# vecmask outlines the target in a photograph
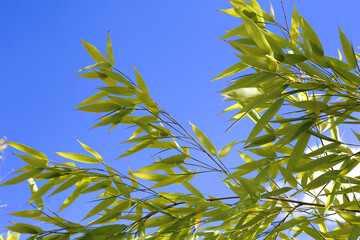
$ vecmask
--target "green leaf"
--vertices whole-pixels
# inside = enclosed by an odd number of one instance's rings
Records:
[[[298,164],[298,162],[303,156],[305,150],[309,141],[311,135],[307,132],[303,132],[305,133],[302,133],[297,142],[294,148],[290,157],[287,165],[287,169],[291,170],[295,168]]]
[[[97,101],[102,99],[104,98],[109,94],[107,93],[102,91],[100,92],[95,94],[86,99],[75,107],[75,108],[79,108],[86,105],[97,102]]]
[[[112,180],[116,186],[117,188],[124,197],[129,198],[130,198],[130,193],[123,181],[121,179],[115,171],[110,167],[106,165],[106,167],[110,176]]]
[[[97,240],[116,239],[119,235],[119,233],[123,232],[124,229],[126,229],[127,225],[121,224],[115,224],[113,225],[107,225],[99,227],[87,232],[86,233],[83,237],[77,238],[80,240],[92,240],[99,239]]]
[[[342,48],[346,59],[348,64],[354,69],[357,67],[357,60],[354,53],[354,50],[350,42],[340,28],[339,26],[339,32]]]
[[[102,201],[97,205],[90,211],[88,213],[84,218],[83,220],[95,215],[96,214],[103,210],[112,204],[116,199],[116,197],[112,197],[105,199]]]
[[[188,182],[184,181],[182,181],[181,184],[195,196],[201,198],[205,199],[204,198],[204,197],[202,193],[196,188]]]
[[[102,62],[107,62],[106,58],[92,45],[89,43],[83,40],[81,40],[83,45],[89,54],[97,63]]]
[[[281,195],[293,189],[294,188],[288,187],[282,187],[284,188],[280,188],[273,191],[269,192],[266,193],[261,195],[261,198],[265,198],[273,196],[279,197]]]
[[[46,193],[55,186],[59,184],[60,180],[59,178],[53,178],[47,182],[35,193],[34,193],[30,199],[27,204],[28,204],[34,201],[39,199]]]
[[[229,76],[230,76],[238,72],[240,72],[248,68],[248,65],[247,65],[242,62],[240,62],[236,64],[227,69],[221,73],[216,77],[213,80],[213,81],[216,80]]]
[[[351,87],[354,88],[359,85],[360,85],[360,77],[346,70],[335,65],[333,65],[331,66],[334,71],[338,77],[344,81],[347,84]]]
[[[352,224],[352,227],[348,240],[357,240],[360,235],[360,226],[358,224],[354,224],[353,226]]]
[[[76,109],[78,110],[88,112],[110,112],[115,111],[120,109],[120,107],[118,104],[110,103],[95,103]]]
[[[109,62],[105,61],[104,62],[100,62],[96,63],[97,64],[90,65],[79,70],[76,72],[80,72],[86,70],[98,68],[110,68],[111,66],[111,64]]]
[[[324,56],[324,51],[322,47],[321,43],[318,37],[315,32],[304,18],[301,17],[299,22],[301,27],[303,31],[303,34],[308,41],[309,41],[313,52],[317,55],[321,57]]]
[[[135,93],[139,100],[147,107],[150,112],[151,113],[155,115],[153,116],[158,116],[159,114],[159,109],[155,101],[149,97],[149,96],[145,94],[140,92],[137,92]]]
[[[261,185],[257,184],[254,182],[248,179],[243,178],[239,177],[237,178],[242,187],[244,188],[246,192],[250,194],[253,198],[258,199],[260,198],[260,193],[265,190]]]
[[[232,142],[223,147],[218,153],[219,158],[221,159],[225,157],[232,149],[233,147],[237,142],[237,140],[236,140]]]
[[[249,145],[245,146],[245,148],[251,148],[257,146],[264,146],[265,144],[269,144],[275,141],[276,140],[276,136],[273,134],[264,134],[264,135],[254,138]]]
[[[34,178],[43,171],[43,168],[35,168],[33,169],[28,171],[18,176],[11,179],[0,185],[1,186],[11,185],[19,183],[29,179],[30,178]]]
[[[47,165],[48,161],[43,158],[41,159],[31,156],[27,155],[21,155],[13,154],[16,156],[20,158],[24,161],[30,165],[37,167],[43,168]]]
[[[291,103],[291,105],[296,107],[308,110],[312,110],[317,109],[321,111],[327,109],[328,107],[326,103],[319,101],[308,100],[304,100],[304,101],[295,102]]]
[[[296,11],[296,6],[294,6],[294,8],[291,21],[290,36],[291,42],[295,45],[297,44],[299,35],[300,35],[299,28],[299,22],[298,15]]]
[[[134,111],[132,110],[127,109],[123,109],[119,111],[119,112],[109,116],[102,117],[103,120],[99,122],[90,129],[92,129],[98,127],[105,126],[109,124],[117,124],[121,122],[123,118],[129,115]]]
[[[23,210],[25,211],[20,211],[9,214],[10,215],[20,217],[30,218],[35,217],[40,217],[42,214],[43,213],[39,210]]]
[[[330,170],[312,181],[303,188],[303,191],[307,191],[315,189],[324,185],[328,183],[332,180],[334,180],[339,177],[338,176],[341,171],[339,170]]]
[[[124,153],[120,156],[117,159],[130,155],[139,151],[143,149],[156,142],[158,140],[156,139],[150,139],[143,141],[131,148]]]
[[[113,52],[110,36],[110,32],[108,32],[108,37],[106,50],[107,58],[110,64],[112,65],[116,64],[115,63]]]
[[[149,172],[167,169],[172,168],[183,163],[186,158],[186,155],[184,154],[178,154],[164,159],[151,165],[144,167],[136,171],[137,172]]]
[[[103,161],[102,157],[94,150],[88,146],[84,144],[77,139],[77,140],[81,145],[83,148],[94,156],[101,162]]]
[[[43,232],[44,231],[40,228],[36,226],[28,224],[22,223],[14,223],[14,226],[6,226],[4,227],[12,231],[25,234],[42,234]]]
[[[312,170],[314,170],[321,166],[331,163],[334,165],[338,162],[333,160],[338,156],[334,154],[331,154],[317,159],[311,160],[311,161],[300,165],[293,169],[294,172],[302,172]],[[344,157],[339,157],[342,158]],[[340,161],[342,161],[341,159]]]
[[[236,167],[236,169],[240,169],[236,171],[231,175],[238,177],[247,174],[256,170],[263,167],[267,166],[272,163],[267,159],[263,159],[256,161],[248,162],[240,166]]]
[[[133,87],[131,83],[123,76],[122,75],[111,71],[106,69],[102,69],[97,71],[98,73],[103,74],[114,80],[123,84],[129,87]]]
[[[108,93],[109,94],[111,94],[123,96],[131,96],[135,94],[135,89],[131,87],[117,86],[113,86],[109,87],[105,87],[97,88],[104,91]]]
[[[7,144],[15,148],[16,149],[26,153],[40,159],[47,159],[47,156],[41,152],[25,145],[13,142],[6,141]]]
[[[59,211],[59,212],[61,211],[73,203],[87,187],[90,183],[90,179],[88,178],[81,178],[83,179],[79,182],[78,183],[77,187],[63,203],[60,208]]]
[[[269,53],[272,53],[272,50],[263,33],[261,29],[250,19],[242,13],[240,11],[241,19],[242,19],[246,30],[249,35],[254,41],[257,45],[259,47],[264,50],[265,50]]]
[[[161,174],[149,173],[140,173],[134,172],[133,175],[139,178],[151,181],[161,181],[167,178],[169,177]]]
[[[247,142],[251,141],[254,137],[258,135],[264,128],[275,115],[279,110],[283,104],[284,100],[282,98],[278,100],[273,104],[271,106],[260,119],[252,130],[248,137]]]
[[[150,187],[152,189],[167,186],[173,184],[175,184],[180,183],[180,182],[188,177],[188,175],[184,174],[179,175],[171,176],[167,178],[162,180]]]
[[[348,222],[355,225],[355,224],[358,225],[360,224],[360,221],[359,217],[352,214],[340,211],[339,214],[340,212],[341,217],[342,217]]]
[[[100,162],[98,159],[85,155],[81,154],[73,153],[59,152],[55,152],[55,154],[62,156],[62,157],[70,159],[75,161],[87,163],[94,164],[96,164]]]
[[[138,87],[140,92],[146,94],[148,96],[150,96],[149,90],[148,89],[145,83],[145,82],[135,67],[134,65],[134,67],[136,78],[137,85]]]
[[[190,122],[190,123],[192,127],[193,131],[199,140],[204,146],[211,154],[216,155],[217,153],[217,151],[215,147],[203,132],[200,130],[194,125]]]
[[[82,180],[82,177],[80,176],[72,176],[72,177],[60,186],[49,195],[49,197],[56,194],[61,192],[71,187]]]
[[[35,182],[31,177],[30,179],[29,177],[28,182],[30,189],[32,195],[36,194],[36,193],[38,190],[38,188]],[[37,207],[39,210],[43,210],[43,203],[42,199],[39,199],[35,200],[35,203]]]

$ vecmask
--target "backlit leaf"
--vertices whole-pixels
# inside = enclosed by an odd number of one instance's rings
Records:
[[[192,127],[193,131],[199,140],[204,146],[211,154],[216,155],[217,153],[217,151],[215,147],[203,132],[196,127],[196,126],[191,123],[190,123]]]

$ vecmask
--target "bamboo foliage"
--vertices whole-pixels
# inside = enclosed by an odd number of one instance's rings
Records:
[[[248,117],[254,122],[251,132],[245,139],[235,140],[222,148],[217,148],[201,129],[191,123],[192,133],[175,119],[152,98],[144,80],[135,68],[135,79],[130,78],[115,67],[110,37],[106,49],[106,59],[91,43],[81,42],[96,63],[80,70],[78,77],[101,79],[104,85],[99,90],[76,107],[80,111],[103,114],[93,128],[109,126],[111,131],[119,125],[133,126],[134,132],[125,143],[132,143],[131,147],[117,158],[125,158],[137,152],[152,149],[158,152],[153,163],[135,171],[120,172],[91,147],[79,142],[88,154],[56,152],[60,156],[68,160],[64,163],[56,162],[37,150],[18,143],[6,142],[10,146],[24,153],[19,156],[27,165],[17,171],[17,175],[0,186],[4,186],[28,181],[32,195],[29,202],[35,209],[16,212],[11,215],[49,223],[50,227],[43,228],[25,223],[13,223],[8,229],[19,233],[32,234],[28,239],[169,239],[309,239],[357,239],[360,234],[359,202],[360,180],[356,170],[359,162],[358,142],[346,142],[339,136],[345,127],[353,129],[354,136],[360,141],[360,133],[356,129],[360,108],[359,99],[360,71],[358,63],[359,56],[343,32],[338,30],[344,58],[337,59],[326,55],[320,40],[308,22],[294,9],[290,22],[284,26],[275,20],[273,9],[268,14],[257,1],[229,0],[233,7],[221,11],[242,19],[241,25],[227,32],[223,38],[234,48],[240,61],[217,76],[214,80],[233,77],[226,88],[220,91],[225,101],[234,103],[223,112],[233,112],[232,123],[227,130],[235,132],[241,119]],[[80,196],[91,192],[98,193],[96,204],[83,218],[92,220],[78,223],[61,217],[61,210],[70,207]],[[192,184],[193,177],[204,172],[219,179],[234,193],[230,196],[206,196],[206,192]],[[68,198],[59,207],[57,212],[46,207],[44,195],[53,195],[71,189]],[[237,150],[242,163],[234,168],[230,168],[221,160],[228,157],[231,150]],[[179,186],[183,187],[184,191],[167,192],[163,190]],[[78,167],[76,161],[90,165],[86,168]],[[36,186],[38,181],[46,182],[40,187]]]

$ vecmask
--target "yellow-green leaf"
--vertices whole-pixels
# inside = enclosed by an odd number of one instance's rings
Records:
[[[83,220],[95,215],[96,214],[103,210],[112,204],[116,199],[116,197],[112,197],[105,199],[102,201],[97,205],[90,211],[88,213],[84,218]]]
[[[149,90],[148,89],[145,83],[145,82],[135,67],[134,65],[134,67],[136,78],[137,85],[138,87],[140,92],[145,94],[149,96],[150,96]]]
[[[81,40],[83,45],[89,54],[95,61],[99,63],[100,62],[107,62],[106,58],[96,49],[96,47],[89,43],[83,40]]]
[[[11,185],[19,183],[29,179],[29,178],[33,178],[35,177],[43,171],[43,168],[35,168],[33,169],[28,171],[18,176],[11,179],[0,185],[1,186]]]
[[[42,159],[35,157],[27,155],[21,155],[13,154],[16,156],[20,158],[27,163],[33,166],[38,167],[44,168],[47,164],[48,161],[43,158]]]
[[[47,156],[41,152],[25,145],[13,142],[11,142],[7,141],[6,143],[11,146],[21,151],[33,156],[37,158],[43,159],[47,159]]]
[[[252,130],[248,137],[247,142],[251,141],[251,140],[261,132],[269,122],[275,115],[279,110],[283,104],[284,100],[283,98],[282,98],[278,100],[273,104],[270,107],[260,119]]]
[[[218,153],[219,158],[221,159],[225,157],[232,149],[233,147],[237,142],[237,140],[236,140],[232,142],[223,147]]]
[[[108,32],[108,37],[106,50],[107,58],[110,64],[112,65],[116,64],[115,63],[113,52],[110,36],[110,32]]]
[[[12,231],[25,234],[42,234],[43,232],[44,231],[40,228],[36,226],[28,224],[22,223],[13,223],[16,225],[12,226],[6,226],[4,227]]]
[[[339,27],[339,32],[342,48],[346,59],[348,64],[354,69],[357,67],[357,60],[355,56],[354,50],[349,40],[348,39]]]
[[[194,125],[191,123],[190,123],[192,127],[193,131],[199,140],[204,146],[211,154],[216,155],[217,153],[217,151],[215,147],[203,132]]]
[[[62,156],[62,157],[70,159],[75,161],[87,163],[94,164],[101,162],[97,159],[86,155],[74,153],[59,152],[55,152],[55,154]]]
[[[117,104],[113,103],[95,103],[79,108],[78,109],[78,110],[88,112],[99,112],[97,113],[106,112],[110,112],[118,110],[122,107],[121,106]]]
[[[106,165],[107,169],[112,180],[122,195],[127,198],[130,198],[130,193],[128,189],[126,187],[124,183],[115,171],[110,167]]]

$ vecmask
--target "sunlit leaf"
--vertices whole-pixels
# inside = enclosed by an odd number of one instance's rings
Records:
[[[196,126],[191,123],[190,123],[192,127],[193,131],[199,140],[204,146],[211,154],[216,155],[217,153],[217,151],[215,147],[212,143],[203,132],[196,127]]]

